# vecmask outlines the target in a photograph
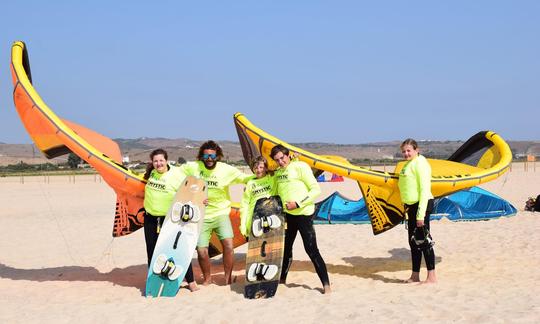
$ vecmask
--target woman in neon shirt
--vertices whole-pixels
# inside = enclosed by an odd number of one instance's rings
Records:
[[[419,273],[423,254],[428,272],[425,283],[434,283],[437,281],[435,271],[435,254],[432,246],[433,244],[429,232],[430,226],[429,222],[430,218],[430,214],[433,207],[433,197],[431,191],[431,168],[425,157],[419,154],[418,146],[416,141],[412,139],[406,139],[400,146],[401,152],[406,162],[400,172],[398,185],[399,185],[401,199],[404,204],[408,220],[408,232],[409,244],[411,249],[412,269],[412,274],[405,282],[409,283],[414,282],[420,282]]]

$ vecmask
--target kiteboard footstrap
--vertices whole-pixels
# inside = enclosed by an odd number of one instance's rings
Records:
[[[248,270],[247,275],[247,281],[252,282],[258,280],[259,277],[265,280],[272,280],[277,274],[279,269],[277,265],[268,265],[264,263],[253,263]]]

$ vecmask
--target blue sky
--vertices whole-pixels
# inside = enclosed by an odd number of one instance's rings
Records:
[[[163,1],[152,3],[145,1],[52,1],[13,1],[3,3],[0,18],[0,63],[0,143],[31,143],[13,105],[11,77],[9,72],[10,48],[13,41],[24,40],[28,47],[34,86],[51,109],[61,117],[76,122],[112,138],[156,137],[228,140],[238,140],[231,118],[235,112],[242,112],[256,125],[279,138],[291,142],[363,143],[402,139],[465,140],[480,130],[494,130],[508,140],[540,140],[540,41],[540,1]]]

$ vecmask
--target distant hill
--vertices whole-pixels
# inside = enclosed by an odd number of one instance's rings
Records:
[[[182,138],[175,139],[159,138],[144,138],[128,139],[119,138],[114,140],[119,144],[122,154],[129,157],[130,162],[140,161],[145,163],[149,158],[149,154],[153,149],[162,148],[168,151],[170,160],[177,160],[181,157],[188,161],[196,158],[199,146],[205,141]],[[317,154],[336,155],[342,156],[350,160],[388,160],[400,158],[399,145],[401,141],[391,141],[363,144],[343,144],[311,142],[307,143],[294,143],[294,145]],[[30,144],[10,144],[0,143],[0,165],[5,165],[17,163],[21,161],[31,164],[50,162],[55,163],[65,162],[68,157],[64,156],[51,160],[45,159],[39,150]],[[461,141],[420,141],[419,145],[423,154],[429,157],[446,159],[465,142]],[[540,156],[540,141],[508,141],[515,156],[519,157],[528,154]],[[229,141],[218,141],[224,151],[225,159],[233,162],[244,161],[239,142]]]
[[[122,154],[129,157],[130,161],[145,161],[149,160],[149,155],[151,151],[157,148],[163,148],[168,152],[170,160],[177,160],[181,157],[188,161],[196,158],[200,145],[206,141],[182,138],[177,139],[157,138],[145,138],[135,139],[114,139],[119,144]],[[230,141],[217,141],[223,149],[225,159],[229,161],[237,161],[244,160],[239,143]]]

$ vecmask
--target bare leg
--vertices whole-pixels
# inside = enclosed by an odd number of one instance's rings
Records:
[[[428,272],[426,280],[423,282],[421,283],[436,283],[437,281],[435,270],[428,270]]]
[[[211,282],[211,267],[209,259],[208,248],[206,247],[197,247],[198,261],[201,268],[201,270],[203,274],[203,280],[204,278],[203,285],[205,286],[209,285]]]
[[[224,272],[225,284],[228,285],[232,283],[232,273],[234,262],[234,255],[233,242],[232,238],[228,238],[221,240],[221,241],[223,248],[223,260]]]
[[[420,272],[414,272],[414,270],[411,274],[410,278],[406,280],[404,280],[404,283],[409,283],[420,282],[419,273]]]

